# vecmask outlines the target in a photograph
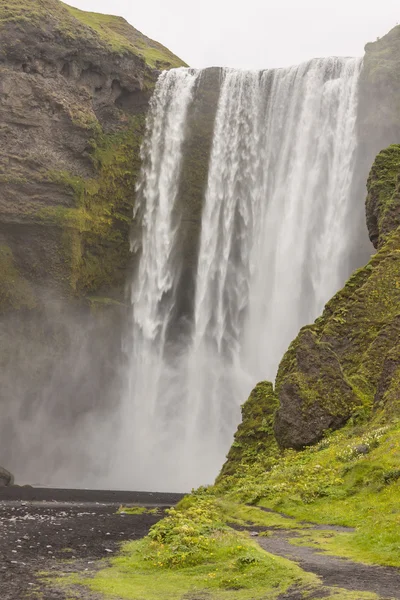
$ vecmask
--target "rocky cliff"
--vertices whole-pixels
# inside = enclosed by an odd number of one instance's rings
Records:
[[[123,272],[129,257],[128,235],[136,175],[140,164],[139,152],[145,111],[159,69],[182,65],[181,61],[161,45],[148,39],[121,18],[86,13],[67,6],[57,0],[33,0],[28,3],[11,0],[0,7],[1,46],[0,51],[1,86],[0,107],[2,135],[0,150],[0,241],[3,268],[0,277],[5,277],[8,291],[2,300],[2,307],[32,307],[45,284],[67,295],[89,295],[114,288],[124,280]]]
[[[148,102],[160,70],[183,65],[182,61],[161,45],[147,38],[121,18],[83,12],[56,0],[9,0],[0,4],[0,400],[2,407],[0,425],[0,462],[8,465],[25,464],[28,474],[31,449],[35,447],[38,456],[46,454],[47,443],[55,450],[49,459],[54,468],[62,468],[62,453],[57,448],[68,448],[70,432],[94,410],[112,411],[117,395],[118,365],[121,361],[121,318],[125,318],[124,289],[130,259],[129,240],[136,179],[140,166],[140,149]],[[34,430],[43,432],[43,439],[35,439]],[[79,453],[85,470],[85,456],[82,448]]]

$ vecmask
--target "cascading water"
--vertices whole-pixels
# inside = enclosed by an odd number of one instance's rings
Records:
[[[223,70],[203,212],[191,335],[170,336],[183,257],[178,252],[179,215],[176,206],[186,130],[186,118],[200,74],[183,68],[161,75],[151,106],[146,142],[143,149],[144,166],[138,196],[143,228],[141,258],[132,288],[133,324],[129,382],[122,409],[121,449],[133,457],[127,474],[118,469],[123,484],[149,489],[188,490],[195,485],[211,482],[221,465],[240,417],[239,408],[256,382],[273,377],[284,350],[303,324],[312,321],[349,274],[343,261],[351,240],[351,226],[346,219],[350,208],[356,148],[357,93],[361,59],[317,59],[293,68],[255,72]]]

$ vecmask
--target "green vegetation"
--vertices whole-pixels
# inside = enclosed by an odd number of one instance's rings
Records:
[[[239,426],[234,438],[234,441],[228,454],[227,461],[222,469],[220,477],[234,474],[239,464],[251,466],[259,457],[267,458],[267,462],[263,465],[266,469],[271,456],[275,455],[278,449],[273,430],[274,416],[279,404],[273,389],[273,385],[269,382],[260,382],[252,392],[248,400],[242,407],[242,422]]]
[[[161,555],[159,565],[156,569],[150,562],[154,550],[146,540],[124,544],[122,555],[111,561],[111,566],[99,572],[92,578],[64,578],[61,583],[86,585],[93,591],[109,596],[137,600],[176,600],[181,598],[197,600],[261,600],[267,596],[272,600],[293,584],[300,584],[306,586],[313,584],[317,587],[317,578],[303,572],[299,567],[287,560],[275,557],[264,552],[241,534],[231,531],[223,533],[216,533],[209,539],[213,552],[208,553],[202,562],[192,566],[171,569],[163,565]]]
[[[144,128],[144,116],[131,117],[128,125],[120,131],[111,134],[97,133],[92,141],[92,157],[97,173],[96,178],[86,180],[66,172],[49,172],[46,176],[47,180],[69,187],[73,191],[75,199],[75,208],[68,208],[59,206],[42,209],[36,213],[36,218],[40,223],[59,226],[63,232],[63,259],[68,265],[70,289],[78,295],[90,295],[101,290],[113,289],[113,293],[117,294],[125,279],[125,270],[130,259],[129,234],[135,195],[135,187],[141,164],[140,149]]]
[[[150,515],[157,515],[160,513],[160,509],[158,507],[154,508],[150,508],[139,506],[133,507],[129,507],[121,506],[118,511],[118,512],[122,514],[137,515],[149,514]]]
[[[66,39],[84,39],[113,52],[120,54],[130,53],[143,58],[149,66],[159,68],[167,68],[185,66],[183,62],[171,52],[160,44],[148,38],[131,26],[124,18],[87,12],[71,7],[57,0],[30,0],[26,2],[19,0],[8,0],[0,6],[0,27],[10,23],[25,26],[32,23],[36,28],[47,29],[51,26]]]
[[[302,534],[305,541],[316,540],[321,548],[325,548],[335,554],[374,564],[400,566],[400,506],[398,500],[400,496],[400,422],[391,426],[379,427],[370,424],[358,425],[350,423],[342,430],[328,435],[317,445],[299,452],[286,450],[276,459],[270,471],[266,472],[262,466],[262,460],[256,462],[250,470],[247,465],[242,465],[233,476],[224,478],[210,492],[236,503],[255,503],[305,521],[322,524],[355,527],[355,532],[324,532],[305,529]],[[286,530],[291,524],[281,523]]]
[[[371,171],[368,182],[368,195],[366,203],[368,227],[372,241],[377,245],[382,246],[388,235],[400,225],[399,210],[398,211],[400,196],[399,180],[400,164],[400,145],[393,145],[378,154]]]
[[[267,594],[271,600],[294,584],[313,587],[318,585],[317,577],[303,572],[295,563],[265,553],[244,533],[235,532],[226,525],[223,511],[219,502],[203,491],[184,500],[180,507],[169,510],[166,518],[153,526],[148,537],[138,542],[132,542],[124,545],[122,555],[111,561],[111,566],[89,578],[62,578],[63,585],[79,584],[88,586],[91,590],[111,596],[124,598],[153,600],[185,598],[202,598],[224,600],[261,600]]]
[[[153,67],[162,68],[166,68],[186,66],[183,62],[171,52],[160,44],[148,38],[132,27],[126,20],[121,17],[100,14],[82,11],[64,4],[65,7],[73,17],[96,32],[101,40],[107,44],[113,51],[121,53],[129,52],[140,55],[145,59],[146,63]]]

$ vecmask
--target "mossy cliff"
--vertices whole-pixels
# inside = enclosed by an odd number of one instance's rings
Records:
[[[80,298],[95,295],[108,295],[111,289],[118,298],[129,257],[129,229],[134,199],[135,182],[140,165],[139,153],[148,101],[160,70],[185,64],[165,48],[134,29],[122,18],[83,12],[55,0],[32,0],[28,3],[10,0],[0,6],[0,61],[1,83],[0,107],[2,136],[0,144],[0,241],[12,254],[16,272],[32,286],[32,293],[40,295],[44,285],[65,297]],[[18,308],[24,301],[17,298],[17,291],[25,289],[21,283],[8,298],[8,308]]]
[[[355,272],[341,291],[328,302],[322,315],[314,324],[304,327],[291,345],[280,363],[274,390],[270,384],[258,384],[243,408],[243,421],[237,432],[220,477],[235,474],[240,463],[240,470],[264,454],[264,463],[276,455],[275,438],[280,447],[299,449],[319,442],[327,431],[341,428],[352,418],[387,422],[400,415],[400,354],[399,350],[400,334],[400,146],[393,145],[379,153],[370,172],[366,205],[367,219],[370,237],[378,251],[366,266]]]
[[[400,306],[400,232],[398,216],[400,205],[398,186],[400,171],[400,146],[391,146],[377,156],[368,181],[367,216],[370,236],[378,250],[367,265],[355,273],[340,292],[326,305],[323,315],[311,326],[303,329],[282,360],[276,382],[280,404],[275,423],[275,431],[281,446],[302,447],[318,441],[327,429],[337,429],[356,413],[371,414],[384,419],[397,408],[393,399],[393,378],[389,375],[397,372],[395,362],[398,355]],[[389,401],[389,386],[392,388]]]

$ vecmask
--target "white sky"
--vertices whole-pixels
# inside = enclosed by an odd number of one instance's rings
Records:
[[[385,34],[400,21],[400,0],[199,0],[195,1],[185,0],[66,0],[69,4],[82,9],[123,16],[135,27],[148,36],[162,43],[193,67],[220,66],[254,69],[287,66],[312,58],[332,55],[347,56],[362,56],[365,43]]]

